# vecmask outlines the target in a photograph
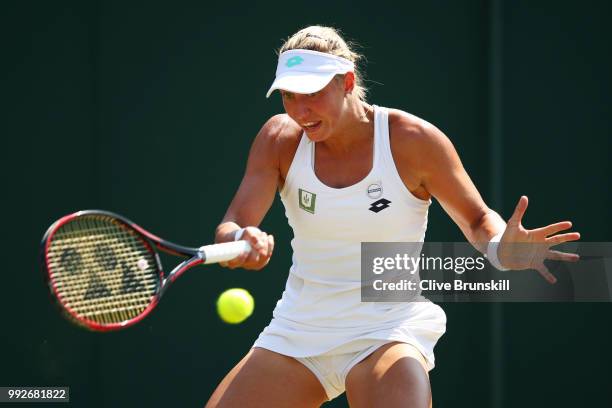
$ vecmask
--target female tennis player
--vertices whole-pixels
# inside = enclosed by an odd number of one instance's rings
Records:
[[[438,128],[411,114],[366,103],[361,75],[355,66],[359,58],[333,28],[314,26],[296,32],[280,49],[276,77],[267,95],[279,89],[286,113],[268,119],[253,142],[243,180],[216,233],[216,241],[249,240],[255,249],[224,266],[260,270],[268,263],[274,249],[274,237],[257,228],[279,191],[293,233],[293,261],[284,291],[271,320],[246,356],[227,374],[208,401],[207,407],[317,407],[345,392],[351,407],[429,407],[432,401],[428,373],[434,366],[434,345],[445,331],[446,317],[442,309],[431,302],[369,303],[360,301],[360,242],[423,242],[431,196],[435,197],[463,232],[466,238],[498,268],[536,269],[552,284],[555,280],[542,263],[527,262],[510,242],[540,243],[548,246],[580,238],[578,233],[557,234],[572,227],[568,221],[529,231],[520,224],[527,207],[527,197],[521,197],[508,223],[486,205],[470,179],[449,139]],[[549,251],[548,258],[575,260],[575,255]]]

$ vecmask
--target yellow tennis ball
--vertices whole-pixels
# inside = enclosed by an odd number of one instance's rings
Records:
[[[226,323],[235,324],[243,322],[246,319],[253,313],[254,307],[254,300],[250,293],[244,289],[238,288],[233,288],[225,291],[220,295],[217,301],[217,311],[221,319]]]

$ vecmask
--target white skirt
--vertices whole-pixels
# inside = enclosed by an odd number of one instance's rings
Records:
[[[350,291],[340,299],[314,299],[310,297],[294,297],[286,290],[274,311],[272,320],[255,341],[253,347],[260,347],[293,357],[308,357],[355,352],[362,350],[374,341],[397,341],[410,344],[417,348],[425,358],[429,371],[435,366],[434,346],[446,330],[446,315],[441,307],[427,300],[417,302],[395,303],[361,302],[359,292]],[[288,282],[289,289],[292,282]]]

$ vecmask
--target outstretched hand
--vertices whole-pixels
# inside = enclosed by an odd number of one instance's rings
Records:
[[[557,280],[544,264],[545,259],[572,262],[579,261],[579,255],[552,250],[550,248],[561,243],[579,240],[581,235],[577,232],[559,233],[572,228],[572,223],[568,221],[559,222],[543,227],[529,230],[523,227],[522,220],[528,205],[528,200],[527,196],[522,196],[519,201],[502,237],[498,249],[498,259],[503,267],[515,270],[536,269],[549,283],[554,284]]]

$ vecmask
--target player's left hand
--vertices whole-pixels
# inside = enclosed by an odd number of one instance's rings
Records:
[[[544,263],[546,259],[571,262],[579,261],[579,255],[552,250],[551,247],[562,243],[580,240],[580,233],[576,232],[560,233],[571,228],[573,224],[569,221],[559,222],[538,228],[529,230],[523,227],[522,220],[528,205],[528,200],[527,196],[522,196],[519,201],[502,237],[498,249],[498,258],[502,266],[513,270],[536,269],[549,283],[553,284],[558,280],[550,272]]]

